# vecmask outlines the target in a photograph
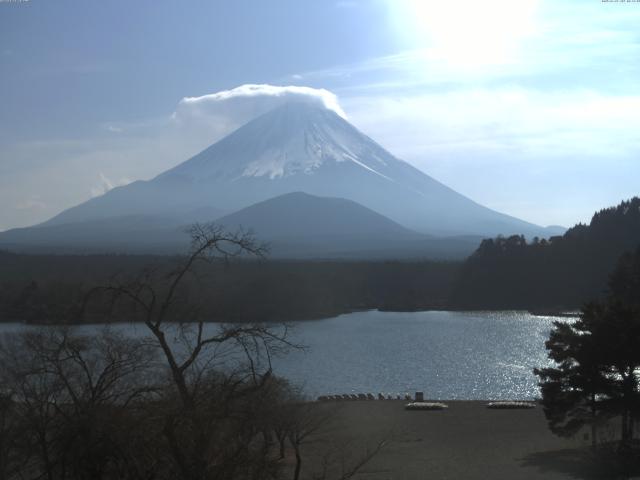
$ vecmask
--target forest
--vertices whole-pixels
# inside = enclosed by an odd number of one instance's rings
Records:
[[[604,209],[594,214],[589,225],[579,224],[568,230],[564,235],[541,240],[536,238],[529,242],[522,236],[501,237],[484,240],[474,254],[465,261],[458,275],[450,303],[460,308],[493,309],[577,309],[587,300],[600,298],[606,293],[608,278],[622,254],[635,250],[640,243],[640,198],[635,197],[616,206]]]
[[[267,252],[258,259],[235,258],[199,265],[197,279],[190,279],[187,288],[193,298],[197,297],[207,321],[241,322],[254,321],[286,321],[321,318],[359,310],[373,309],[403,311],[435,309],[484,309],[577,310],[588,300],[600,298],[606,294],[609,277],[620,257],[640,245],[640,198],[634,198],[595,213],[589,225],[578,224],[561,236],[528,241],[522,236],[501,237],[483,240],[478,249],[464,262],[419,260],[409,261],[347,261],[343,260],[301,261],[270,260]],[[0,252],[0,320],[34,323],[77,323],[79,309],[87,292],[95,287],[169,268],[183,260],[178,256],[111,255],[33,255]],[[127,320],[101,315],[94,321]]]
[[[375,309],[394,310],[446,309],[460,264],[451,262],[361,262],[329,261],[317,262],[254,260],[236,260],[227,262],[216,262],[198,266],[198,280],[190,279],[188,289],[192,297],[199,296],[198,302],[209,321],[239,322],[244,321],[285,321],[320,318],[358,310]],[[66,256],[13,254],[0,252],[0,320],[34,323],[75,323],[84,297],[92,288],[153,271],[166,269],[180,262],[180,257],[126,256],[116,255]]]

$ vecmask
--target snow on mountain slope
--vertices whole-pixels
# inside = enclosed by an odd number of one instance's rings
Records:
[[[183,175],[197,181],[203,181],[211,178],[233,180],[243,177],[266,177],[270,179],[278,179],[299,174],[312,175],[318,170],[334,163],[351,162],[372,173],[385,177],[380,171],[386,167],[389,160],[398,161],[331,110],[301,102],[291,102],[249,123],[190,160],[162,174],[158,178],[174,175]]]
[[[234,211],[279,195],[294,192],[303,192],[317,196],[345,198],[359,203],[413,230],[438,235],[490,235],[519,233],[544,236],[543,228],[486,208],[461,195],[405,162],[396,158],[337,114],[321,106],[302,102],[290,102],[251,121],[190,159],[146,182],[137,182],[114,190],[66,211],[46,223],[57,224],[130,214],[173,214],[205,207]]]

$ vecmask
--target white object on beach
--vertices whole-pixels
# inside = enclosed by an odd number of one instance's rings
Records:
[[[405,405],[405,410],[441,410],[449,408],[446,404],[439,402],[412,402]]]
[[[536,407],[535,402],[515,401],[497,401],[495,402],[490,402],[487,404],[487,408],[494,409],[531,409]]]

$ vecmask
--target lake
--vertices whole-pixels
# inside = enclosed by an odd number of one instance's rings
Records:
[[[380,392],[396,395],[423,390],[428,399],[532,399],[540,395],[532,369],[553,364],[547,359],[544,345],[555,318],[535,316],[525,312],[510,311],[484,312],[453,312],[437,311],[415,312],[390,312],[366,311],[341,315],[333,318],[295,323],[294,340],[309,347],[304,351],[295,351],[274,360],[274,372],[302,386],[307,395]],[[136,336],[144,332],[144,326],[121,324],[117,326]],[[0,324],[0,332],[29,328],[17,324]],[[99,327],[86,325],[83,330]]]

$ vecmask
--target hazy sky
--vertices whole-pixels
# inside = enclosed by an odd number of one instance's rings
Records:
[[[396,155],[480,203],[535,223],[569,225],[589,219],[593,211],[640,193],[640,3],[593,0],[466,0],[277,1],[45,0],[0,0],[0,230],[36,223],[119,184],[149,178],[181,162],[264,109],[279,90],[268,86],[257,87],[239,103],[227,100],[236,94],[220,93],[247,84],[312,87],[343,111],[351,122]]]

